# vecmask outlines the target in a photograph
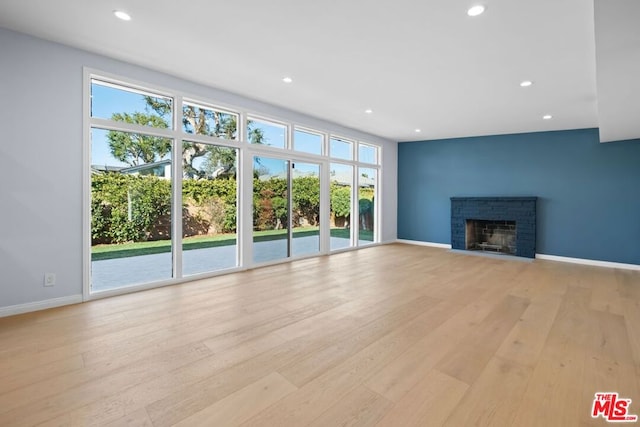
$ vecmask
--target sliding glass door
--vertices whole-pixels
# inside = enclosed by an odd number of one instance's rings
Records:
[[[302,256],[318,254],[320,249],[320,164],[308,163],[293,161],[291,165],[292,211],[292,256]]]
[[[331,207],[330,228],[330,249],[334,250],[348,248],[353,246],[352,229],[351,224],[353,197],[353,165],[337,163],[330,163],[330,203]]]
[[[320,207],[320,165],[318,164],[255,156],[253,162],[253,261],[259,263],[279,260],[292,257],[316,254],[320,252],[320,233],[319,229]]]
[[[289,224],[289,161],[264,157],[254,157],[253,162],[253,260],[257,263],[282,259],[290,257]]]
[[[373,243],[375,240],[375,222],[376,202],[375,198],[377,181],[377,170],[373,168],[358,167],[358,245],[361,246]]]

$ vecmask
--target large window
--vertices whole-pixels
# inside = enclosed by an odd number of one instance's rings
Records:
[[[261,116],[249,116],[232,107],[221,107],[209,101],[183,97],[178,93],[135,85],[89,75],[86,126],[88,157],[86,241],[90,255],[87,280],[89,294],[134,286],[155,286],[158,282],[170,283],[182,278],[214,274],[219,271],[355,247],[377,241],[377,202],[380,150],[378,146]]]

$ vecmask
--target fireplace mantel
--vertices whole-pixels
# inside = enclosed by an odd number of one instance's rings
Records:
[[[537,197],[451,197],[451,241],[453,249],[466,250],[466,220],[515,221],[516,225],[516,248],[515,255],[534,259],[536,248],[536,211]]]

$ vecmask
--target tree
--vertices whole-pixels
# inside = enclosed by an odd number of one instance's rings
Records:
[[[182,157],[183,175],[190,178],[219,177],[229,177],[235,175],[236,159],[236,151],[230,148],[194,142],[184,142],[182,148]],[[107,136],[111,153],[115,158],[132,166],[158,161],[166,157],[172,151],[169,139],[141,134],[110,131]],[[236,115],[185,103],[182,112],[182,126],[185,133],[211,136],[223,139],[236,139],[238,124]],[[169,128],[168,118],[172,114],[173,104],[171,99],[144,96],[147,107],[147,112],[117,113],[112,115],[112,120],[156,128]],[[262,144],[265,140],[264,132],[250,119],[247,124],[247,137],[251,143]],[[197,158],[205,158],[201,164],[195,165]]]
[[[275,222],[274,229],[285,229],[289,228],[288,219],[288,201],[285,197],[276,196],[271,199],[271,204],[273,209],[273,213]]]
[[[237,153],[236,149],[219,146],[208,146],[207,151],[208,151],[202,166],[201,167],[201,171],[204,175],[216,178],[228,178],[235,177],[236,171],[236,161]]]
[[[331,183],[330,196],[330,208],[336,217],[348,217],[351,212],[351,187],[349,186],[346,187]]]
[[[109,131],[107,134],[108,143],[112,156],[122,162],[132,166],[154,162],[162,159],[170,153],[171,149],[171,141],[165,138],[135,133],[128,133],[117,131]],[[157,128],[168,128],[167,123],[160,117],[139,112],[132,113],[116,113],[112,115],[112,120],[131,124],[135,124]]]
[[[226,139],[234,139],[237,132],[237,123],[236,116],[229,114],[185,103],[183,107],[182,118],[184,132],[195,134],[211,136]],[[233,155],[223,148],[195,142],[183,143],[182,152],[184,176],[202,178],[209,172],[211,174],[218,168],[222,167],[226,173],[235,167],[235,154]],[[194,167],[195,159],[207,156],[204,170]]]
[[[264,133],[262,129],[256,127],[254,122],[248,119],[247,124],[247,137],[250,143],[257,144],[263,144],[265,141],[265,137]]]
[[[297,177],[292,180],[293,203],[294,217],[306,219],[310,225],[316,225],[319,223],[320,209],[320,182],[318,176],[307,176],[303,177]]]
[[[236,157],[235,150],[229,148],[194,142],[184,142],[182,149],[182,159],[183,173],[185,177],[200,178],[213,175],[229,177],[235,173]],[[230,140],[236,138],[238,125],[235,115],[186,103],[183,107],[182,116],[183,129],[186,133],[211,136]],[[172,109],[171,100],[146,96],[145,101],[149,107],[159,115],[164,116],[171,113]],[[262,129],[256,128],[254,122],[249,120],[247,124],[247,136],[250,142],[260,144],[264,142],[264,134]],[[202,167],[194,166],[195,159],[205,157]]]

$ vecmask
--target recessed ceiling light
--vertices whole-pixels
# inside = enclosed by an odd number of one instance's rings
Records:
[[[127,13],[123,11],[119,10],[114,10],[113,12],[116,17],[120,19],[125,21],[129,21],[131,20],[131,16]]]
[[[552,119],[552,115],[546,114],[548,115],[544,115],[542,118],[545,120],[549,120]]]
[[[292,83],[292,81],[293,81],[291,77],[285,77],[281,80],[285,83]]]
[[[482,14],[486,9],[486,7],[482,5],[475,5],[470,8],[469,8],[467,12],[468,16],[474,17]]]
[[[528,87],[532,85],[533,83],[533,82],[529,80],[525,80],[520,83],[521,88],[522,87]]]
[[[417,129],[419,128],[415,129],[416,134],[417,133],[420,133],[421,131],[421,129]]]
[[[373,110],[371,109],[367,109],[366,108],[365,113],[370,114],[374,113],[373,112]]]

